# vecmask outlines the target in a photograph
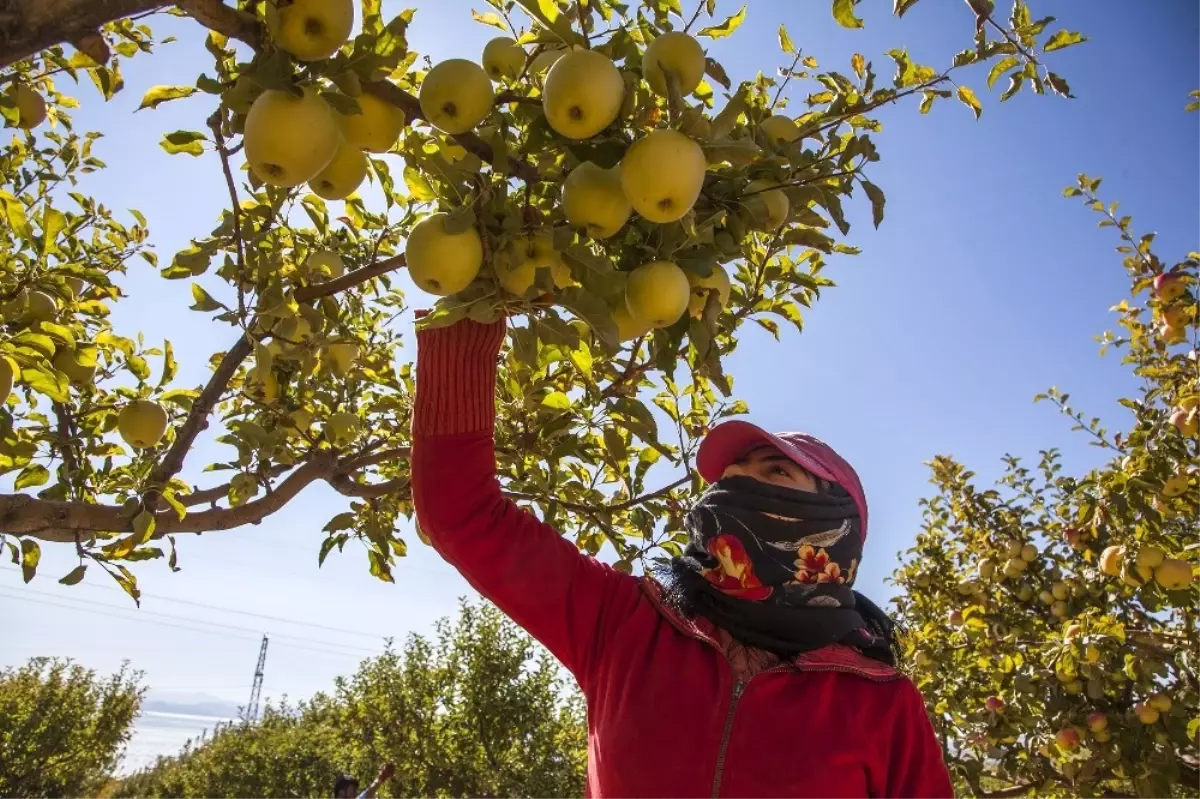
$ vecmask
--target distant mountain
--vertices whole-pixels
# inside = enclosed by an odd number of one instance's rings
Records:
[[[207,694],[197,693],[171,693],[155,692],[152,687],[142,705],[142,712],[169,713],[226,718],[236,718],[239,714],[239,707],[238,703]]]

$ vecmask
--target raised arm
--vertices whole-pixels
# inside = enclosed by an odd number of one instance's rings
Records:
[[[437,551],[480,592],[548,648],[584,684],[601,645],[641,598],[635,579],[587,557],[557,532],[503,496],[495,472],[494,440],[496,367],[505,329],[503,321],[488,325],[465,321],[450,326],[418,332],[417,384],[413,426],[412,478],[414,502],[419,523]]]

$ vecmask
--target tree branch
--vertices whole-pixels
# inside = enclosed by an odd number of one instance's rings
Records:
[[[327,296],[333,295],[366,282],[374,278],[406,266],[406,257],[401,254],[349,272],[341,277],[326,282],[300,288],[294,292],[294,299],[298,302],[307,302]]]
[[[0,530],[15,535],[25,535],[49,542],[74,542],[77,536],[90,535],[100,532],[133,532],[133,515],[124,506],[41,500],[22,494],[0,494]],[[322,453],[299,467],[269,494],[234,508],[224,509],[219,508],[186,515],[182,520],[170,509],[156,513],[154,539],[177,533],[200,533],[238,528],[248,524],[256,524],[282,508],[313,481],[332,479],[337,471],[337,460],[332,454]]]
[[[55,45],[65,42],[75,43],[81,51],[94,58],[108,49],[97,31],[108,22],[170,5],[160,0],[0,0],[0,69]],[[95,42],[99,39],[103,49]]]

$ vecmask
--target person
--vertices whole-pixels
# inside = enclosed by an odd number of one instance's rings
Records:
[[[866,498],[854,470],[828,446],[803,434],[772,435],[746,422],[728,421],[711,429],[698,452],[698,472],[711,485],[685,517],[691,543],[662,573],[633,577],[580,553],[574,544],[503,496],[496,476],[494,442],[496,369],[506,323],[463,322],[419,330],[411,473],[418,524],[437,551],[480,592],[548,648],[577,680],[588,704],[588,796],[952,797],[950,779],[921,694],[895,666],[895,629],[884,613],[852,588],[861,561],[868,520]]]
[[[335,799],[374,799],[379,789],[394,773],[394,764],[386,763],[380,770],[375,780],[370,784],[366,790],[359,792],[359,783],[356,777],[345,775],[338,776],[335,782],[334,793]]]

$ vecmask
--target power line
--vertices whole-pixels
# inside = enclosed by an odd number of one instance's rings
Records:
[[[385,638],[377,633],[372,633],[288,618],[223,607],[206,603],[163,596],[143,594],[142,600],[153,599],[181,604],[268,620],[303,626],[350,635],[354,635],[376,639]],[[83,583],[81,587],[112,591],[125,595],[124,590],[115,586]],[[20,571],[15,567],[5,566],[0,568],[10,571]]]
[[[88,604],[83,600],[59,596],[34,589],[22,589],[18,591],[0,586],[0,595],[5,595],[15,599],[105,615],[130,621],[136,621],[183,629],[256,641],[261,634],[260,630],[188,617],[143,610],[134,611],[106,603]],[[284,634],[275,635],[301,642],[278,641],[279,644],[301,649],[306,649],[350,656],[372,655],[377,654],[376,650],[341,643]],[[188,624],[200,624],[223,628],[240,633],[251,633],[251,636],[237,635],[192,626]],[[31,593],[76,604],[65,604],[32,598],[26,595]],[[145,616],[169,619],[172,623],[156,621]],[[304,645],[305,643],[318,644],[326,649]]]

